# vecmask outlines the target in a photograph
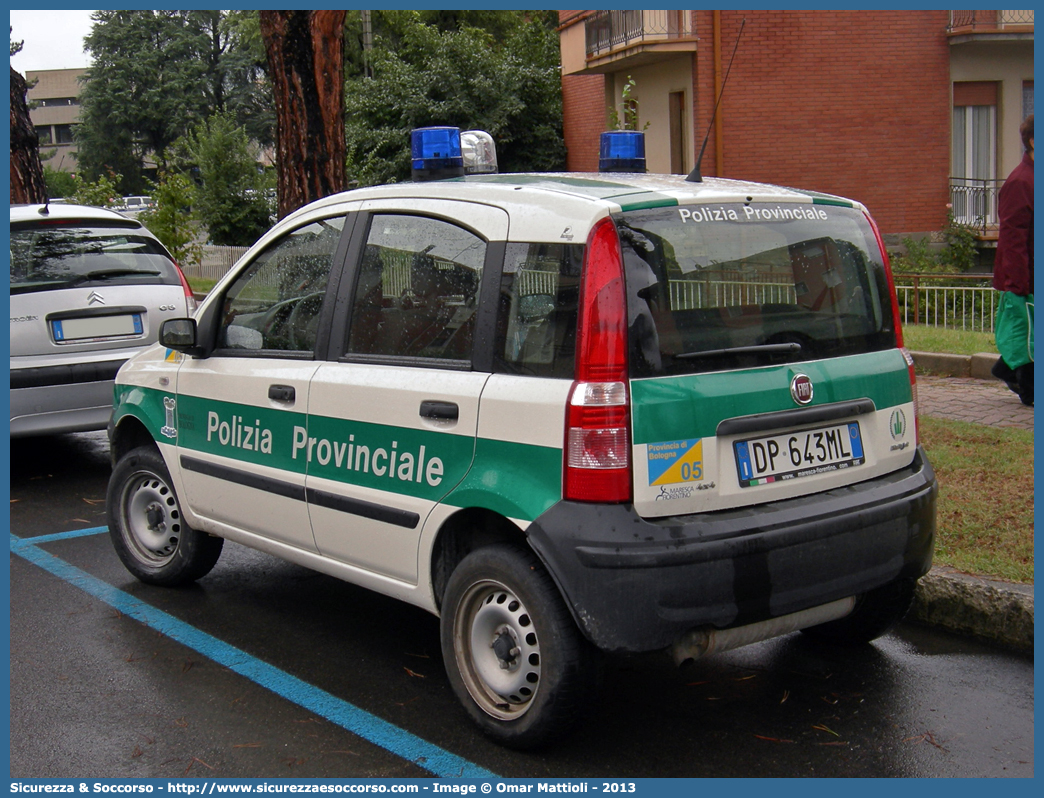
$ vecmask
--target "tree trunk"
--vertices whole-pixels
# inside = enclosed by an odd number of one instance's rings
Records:
[[[344,117],[343,34],[346,13],[342,11],[260,11],[260,27],[265,44],[276,114],[278,211],[280,218],[309,202],[346,189],[346,147]]]
[[[39,138],[30,119],[26,100],[27,86],[23,77],[12,66],[11,71],[10,104],[10,142],[11,154],[10,177],[10,203],[15,204],[27,204],[45,203],[47,199],[47,188],[44,180],[42,164],[39,155]]]

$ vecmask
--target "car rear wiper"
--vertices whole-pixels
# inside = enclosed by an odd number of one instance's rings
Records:
[[[673,359],[686,360],[706,358],[716,358],[741,355],[760,354],[779,354],[784,355],[801,353],[802,349],[801,344],[794,342],[768,344],[712,349],[689,352],[673,355]]]
[[[92,280],[124,276],[159,276],[163,272],[156,270],[147,270],[124,268],[105,269],[95,270],[75,277],[65,284],[66,288]]]

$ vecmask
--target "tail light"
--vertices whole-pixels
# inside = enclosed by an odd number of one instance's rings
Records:
[[[909,351],[904,345],[898,300],[890,265],[890,261],[879,230],[872,218],[867,213],[866,217],[874,233],[884,266],[891,300],[896,342],[903,355],[907,365],[914,409],[915,442],[919,445],[920,441],[919,434],[917,388],[914,359]]]
[[[622,256],[617,231],[612,221],[607,218],[596,224],[589,235],[585,251],[580,299],[575,380],[570,393],[566,419],[563,493],[567,500],[588,502],[630,502],[632,497],[631,440],[627,356],[627,315]]]
[[[177,272],[185,294],[187,312],[189,316],[194,316],[198,306],[197,301],[184,273],[180,266],[177,262],[173,262]]]

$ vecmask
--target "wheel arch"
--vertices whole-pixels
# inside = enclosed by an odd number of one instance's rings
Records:
[[[472,507],[460,510],[448,518],[441,526],[432,547],[429,564],[431,585],[436,606],[440,611],[447,583],[454,569],[468,554],[477,549],[498,543],[514,543],[533,550],[524,531],[516,524],[502,515],[490,509]]]
[[[156,441],[144,422],[136,416],[128,413],[122,416],[114,425],[109,435],[110,441],[110,455],[114,466],[124,455],[136,448],[146,445],[155,445]]]

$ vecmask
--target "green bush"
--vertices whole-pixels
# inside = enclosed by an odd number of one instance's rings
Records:
[[[891,258],[894,271],[902,273],[925,274],[963,273],[973,270],[980,261],[975,228],[957,221],[951,211],[948,215],[947,223],[941,232],[943,243],[942,248],[934,248],[930,238],[914,239],[910,237],[903,238],[902,242],[905,252],[896,254]]]
[[[76,190],[76,180],[72,173],[61,171],[52,167],[48,164],[44,164],[43,172],[49,198],[69,198],[73,196]]]
[[[202,262],[202,247],[196,240],[199,224],[192,209],[195,193],[191,179],[183,173],[161,173],[159,183],[149,184],[155,207],[141,213],[139,219],[167,248],[179,263],[184,264]]]
[[[74,189],[71,196],[77,204],[107,208],[118,207],[122,202],[122,197],[118,189],[122,177],[118,174],[110,172],[108,176],[103,175],[93,182],[89,182],[78,175],[73,176]]]

